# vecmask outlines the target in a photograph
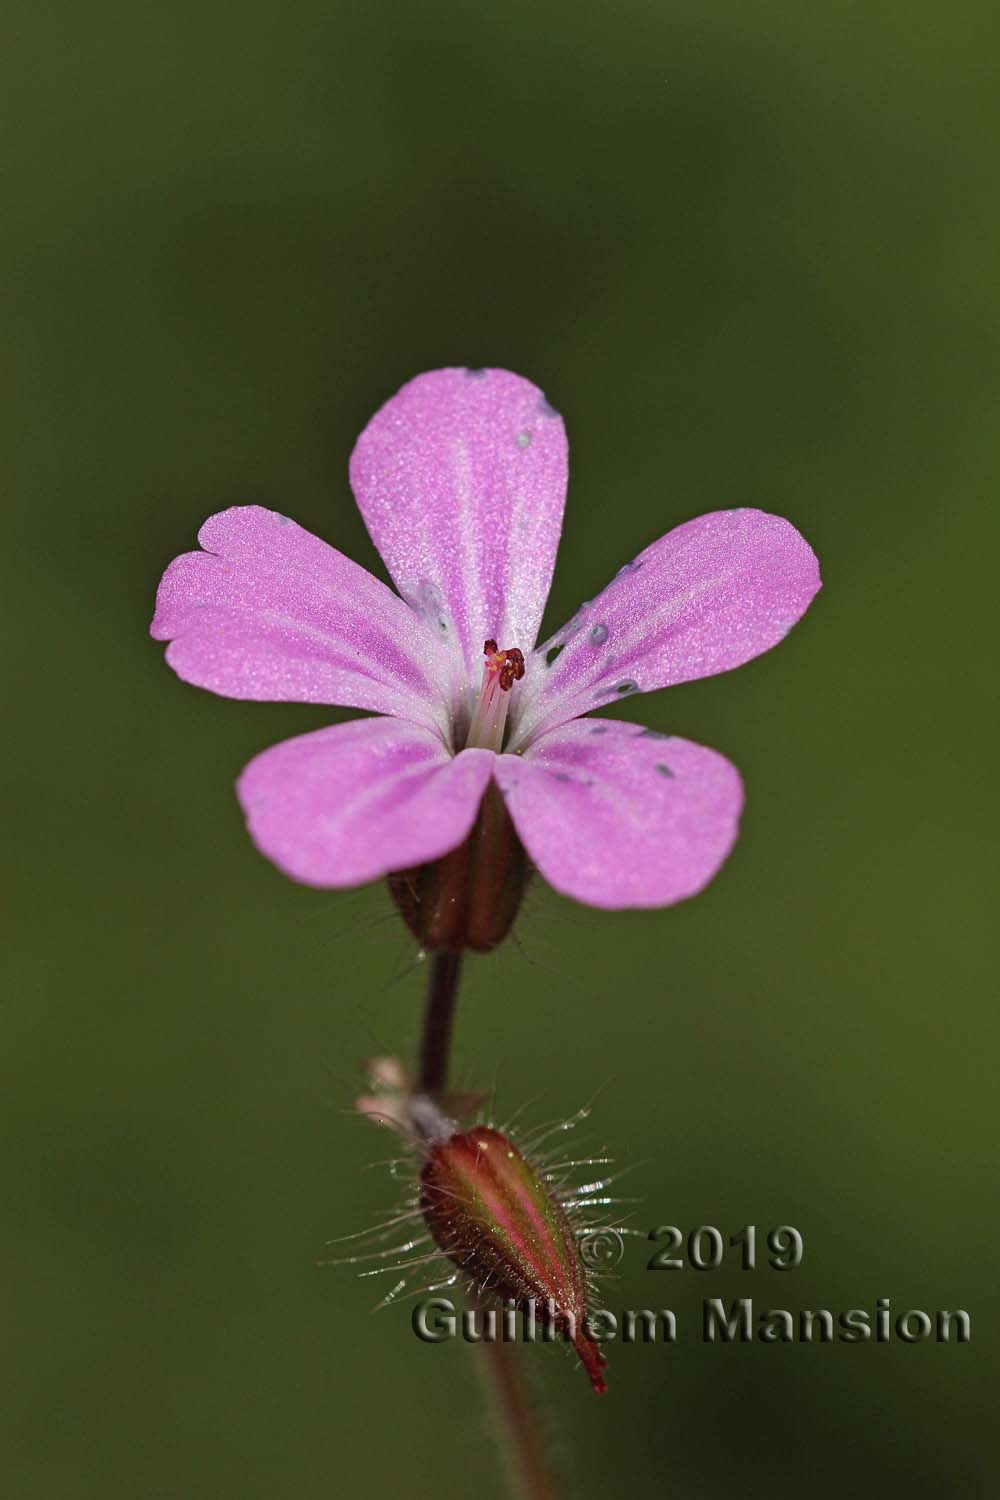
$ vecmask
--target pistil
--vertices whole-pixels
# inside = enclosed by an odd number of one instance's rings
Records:
[[[498,649],[496,641],[489,638],[484,644],[485,658],[480,696],[471,721],[466,748],[483,748],[499,752],[501,748],[513,684],[524,676],[524,657],[518,648]]]

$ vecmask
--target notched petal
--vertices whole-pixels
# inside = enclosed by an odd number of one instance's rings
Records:
[[[390,713],[436,728],[447,739],[451,684],[449,659],[428,623],[364,569],[286,517],[259,506],[236,507],[209,518],[198,532],[203,551],[183,554],[168,567],[161,582],[151,632],[156,639],[170,641],[166,660],[183,679],[225,696],[249,699],[316,702]]]

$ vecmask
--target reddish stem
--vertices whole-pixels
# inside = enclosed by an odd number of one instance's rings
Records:
[[[561,1491],[549,1466],[533,1406],[510,1348],[500,1340],[484,1343],[484,1361],[499,1427],[498,1442],[507,1462],[512,1489],[524,1500],[561,1500]],[[439,1096],[446,1090],[452,1032],[461,970],[461,953],[439,952],[432,956],[416,1086],[421,1092]]]
[[[441,1094],[446,1086],[453,1023],[461,971],[462,956],[460,952],[441,951],[432,956],[417,1078],[417,1087],[420,1092],[435,1095]]]

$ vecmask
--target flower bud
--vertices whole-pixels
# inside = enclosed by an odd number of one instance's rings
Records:
[[[471,832],[460,846],[436,861],[388,876],[390,893],[411,932],[426,951],[490,951],[504,939],[516,917],[530,874],[530,864],[496,784],[490,781]]]
[[[430,1144],[420,1178],[420,1208],[435,1242],[475,1288],[514,1304],[523,1311],[541,1309],[553,1331],[567,1338],[578,1354],[597,1393],[605,1392],[604,1357],[587,1327],[588,1282],[575,1235],[565,1210],[545,1180],[504,1133],[482,1124],[464,1132],[451,1134]]]

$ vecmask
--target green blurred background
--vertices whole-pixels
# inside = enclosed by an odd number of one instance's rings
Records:
[[[343,895],[295,888],[251,849],[232,793],[234,774],[261,747],[337,717],[319,708],[227,702],[179,683],[146,635],[157,577],[210,512],[237,501],[271,504],[378,570],[345,480],[349,448],[374,408],[417,371],[448,363],[505,365],[537,380],[566,418],[573,463],[566,529],[547,623],[557,625],[625,559],[680,520],[715,507],[754,503],[790,516],[820,553],[825,591],[782,648],[738,672],[625,705],[621,714],[720,747],[743,769],[749,791],[743,838],[726,870],[699,900],[660,913],[601,915],[535,890],[516,945],[470,967],[458,1034],[458,1078],[541,1121],[596,1098],[593,1136],[629,1164],[634,1224],[798,1225],[807,1250],[798,1272],[651,1275],[637,1240],[607,1295],[612,1306],[673,1306],[682,1328],[677,1347],[611,1349],[611,1394],[600,1403],[554,1350],[525,1356],[574,1495],[975,1497],[995,1493],[989,1351],[997,1132],[987,737],[994,715],[1000,313],[996,7],[712,0],[479,4],[200,2],[14,6],[5,25],[3,296],[6,690],[4,821],[10,874],[3,1008],[5,1365],[3,1500],[406,1495],[497,1498],[503,1493],[467,1349],[418,1345],[404,1308],[372,1315],[373,1285],[316,1265],[327,1238],[363,1227],[399,1190],[371,1162],[390,1153],[376,1129],[348,1114],[360,1057],[414,1046],[423,978],[381,887]],[[759,1306],[969,1308],[971,1345],[707,1348],[697,1341],[701,1297],[752,1295]]]

